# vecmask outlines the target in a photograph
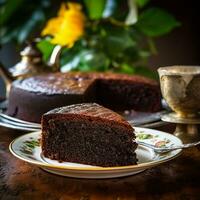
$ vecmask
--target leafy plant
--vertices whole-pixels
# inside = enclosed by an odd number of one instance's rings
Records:
[[[2,45],[8,42],[13,41],[18,42],[16,43],[22,44],[26,40],[31,38],[39,34],[45,24],[46,20],[55,15],[58,8],[59,8],[61,1],[43,0],[36,0],[32,1],[28,0],[0,0],[0,44]],[[51,10],[51,12],[48,11]]]
[[[149,0],[129,0],[125,1],[117,0],[80,0],[79,2],[83,7],[83,11],[86,18],[85,23],[84,35],[75,42],[72,47],[63,47],[60,63],[61,63],[61,71],[77,70],[84,71],[113,71],[131,74],[135,73],[145,75],[155,79],[155,74],[150,69],[146,67],[149,56],[156,52],[155,45],[153,41],[155,37],[158,37],[168,33],[181,24],[170,14],[158,7],[148,7]],[[3,44],[13,39],[19,43],[23,42],[28,38],[38,36],[48,19],[55,16],[62,1],[42,0],[31,1],[27,4],[25,0],[6,0],[0,1],[2,5],[0,9],[1,16],[0,21],[1,28],[0,31],[0,43]],[[38,45],[43,54],[44,60],[48,60],[55,45],[51,43],[52,36],[42,38]]]

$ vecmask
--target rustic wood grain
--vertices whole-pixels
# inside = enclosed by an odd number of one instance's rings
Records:
[[[121,178],[98,180],[77,179],[58,176],[46,172],[37,167],[31,165],[18,159],[11,155],[8,149],[8,146],[11,141],[21,133],[10,130],[4,128],[0,128],[0,199],[5,200],[19,200],[23,199],[28,200],[34,199],[41,200],[45,199],[52,200],[132,200],[157,200],[200,200],[200,148],[198,147],[187,150],[179,157],[173,160],[139,174],[132,176]],[[165,127],[164,130],[170,129],[169,127]]]

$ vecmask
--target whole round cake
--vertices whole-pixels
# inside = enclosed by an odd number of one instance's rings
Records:
[[[46,74],[32,77],[21,80],[14,81],[11,88],[8,102],[7,114],[14,117],[32,122],[40,122],[42,114],[54,108],[78,103],[91,102],[95,102],[116,111],[132,109],[138,111],[155,112],[161,109],[161,97],[159,85],[153,80],[140,76],[134,76],[121,74],[105,73],[94,73],[72,72],[67,73],[58,73]]]

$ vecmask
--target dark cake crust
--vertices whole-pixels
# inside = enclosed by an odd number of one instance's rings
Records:
[[[73,116],[83,117],[88,119],[89,120],[92,118],[96,120],[97,121],[101,121],[105,123],[109,122],[110,123],[119,123],[126,128],[129,128],[127,129],[131,130],[131,135],[134,136],[133,129],[131,125],[120,115],[114,112],[109,109],[99,105],[95,103],[83,103],[79,104],[76,104],[68,106],[60,107],[61,108],[56,108],[48,112],[43,115],[43,119],[47,116],[48,119],[54,118],[52,119],[61,118],[64,116],[64,119],[66,119],[66,117]]]
[[[45,157],[61,161],[72,162],[106,167],[113,166],[122,166],[136,164],[137,161],[135,151],[137,145],[134,140],[135,138],[134,129],[119,115],[110,110],[98,105],[99,104],[86,103],[88,104],[79,104],[55,109],[43,115],[42,122],[42,152]]]
[[[93,78],[88,75],[90,74],[77,72],[76,73],[72,72],[70,73],[55,73],[44,75],[37,76],[28,78],[21,81],[14,87],[20,88],[27,91],[35,93],[39,93],[49,95],[66,94],[84,94],[85,92],[90,86],[94,81],[94,79]]]
[[[42,114],[54,108],[78,103],[91,102],[96,102],[109,108],[116,110],[133,109],[137,111],[155,112],[161,109],[161,101],[160,103],[161,96],[158,84],[154,81],[143,77],[109,73],[92,73],[70,72],[68,73],[56,73],[37,76],[14,82],[12,85],[10,93],[7,114],[24,120],[35,122],[40,122]]]

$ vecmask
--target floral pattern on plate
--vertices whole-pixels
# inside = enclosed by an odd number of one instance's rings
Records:
[[[52,160],[45,158],[42,154],[40,143],[41,131],[26,134],[15,139],[10,145],[10,150],[12,154],[20,159],[30,163],[38,166],[49,172],[60,175],[73,177],[80,178],[107,178],[120,177],[135,174],[140,172],[144,170],[155,166],[177,157],[181,152],[181,150],[177,150],[160,155],[155,153],[152,149],[138,145],[136,152],[138,159],[138,164],[134,165],[118,167],[103,167],[87,165],[66,162],[60,163],[58,161]],[[145,128],[140,128],[136,127],[135,129],[137,137],[137,140],[141,140],[152,144],[163,145],[172,145],[174,144],[179,145],[183,143],[176,137],[170,134],[163,132],[151,129]]]

